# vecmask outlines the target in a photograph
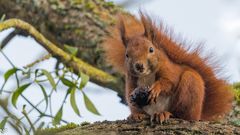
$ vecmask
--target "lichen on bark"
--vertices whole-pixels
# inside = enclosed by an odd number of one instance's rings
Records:
[[[179,119],[171,119],[161,124],[152,124],[148,122],[150,121],[144,121],[135,123],[124,120],[116,121],[110,121],[96,122],[92,124],[87,124],[75,126],[76,127],[69,126],[70,128],[65,128],[68,127],[68,126],[64,126],[59,128],[48,129],[42,130],[38,133],[40,134],[44,134],[45,135],[49,133],[53,134],[62,135],[118,135],[160,135],[196,135],[209,135],[207,134],[216,135],[220,135],[218,134],[226,135],[224,134],[229,135],[240,134],[240,127],[232,125],[231,123],[227,122],[213,122],[203,121],[199,122],[195,121],[187,121]]]

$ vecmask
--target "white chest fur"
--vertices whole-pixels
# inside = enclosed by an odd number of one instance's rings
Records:
[[[150,115],[154,115],[154,113],[160,113],[165,111],[169,111],[170,101],[170,96],[163,95],[165,96],[160,95],[157,99],[157,102],[155,103],[153,103],[149,105],[143,107],[143,109],[146,113]]]
[[[170,102],[171,98],[170,96],[165,96],[167,95],[162,96],[160,93],[160,95],[157,99],[157,102],[143,107],[143,109],[147,114],[152,115],[155,113],[160,113],[165,111],[169,111]],[[139,78],[137,83],[139,88],[140,87],[149,87],[147,86],[151,87],[151,86],[155,81],[155,74],[150,74],[150,75],[143,77],[140,79]]]

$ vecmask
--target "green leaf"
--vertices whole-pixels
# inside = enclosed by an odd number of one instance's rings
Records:
[[[85,86],[89,80],[89,76],[88,76],[85,74],[81,72],[81,82],[79,88],[80,89],[82,90]]]
[[[56,89],[56,84],[51,74],[46,70],[42,69],[43,74],[46,76],[52,86],[53,89]]]
[[[8,117],[4,117],[4,118],[0,123],[0,130],[3,131],[4,131],[5,127],[5,126],[7,122]]]
[[[100,115],[100,113],[99,113],[94,105],[84,92],[83,91],[84,100],[86,108],[91,112],[97,115]]]
[[[48,106],[48,98],[45,88],[40,84],[38,84],[40,87],[43,93],[46,104],[46,110]]]
[[[12,99],[12,103],[16,109],[16,105],[18,97],[20,96],[25,89],[31,85],[31,83],[30,83],[23,85],[18,88],[13,92]]]
[[[61,107],[54,118],[52,122],[52,123],[54,126],[59,125],[62,118],[63,108],[64,107]]]
[[[61,78],[62,83],[67,86],[70,87],[76,87],[76,85],[71,81],[65,78]]]
[[[9,78],[11,76],[19,70],[20,69],[15,68],[11,68],[13,69],[10,69],[7,71],[6,72],[4,75],[4,77],[5,83]]]
[[[4,14],[3,14],[0,20],[0,22],[3,22],[5,19],[6,15]]]
[[[78,48],[70,46],[65,44],[64,47],[66,50],[67,51],[74,56],[76,56],[77,52],[78,52]]]
[[[71,88],[70,98],[70,102],[73,109],[75,113],[79,116],[80,116],[80,114],[79,110],[77,106],[75,97],[76,87],[72,87],[74,88]]]

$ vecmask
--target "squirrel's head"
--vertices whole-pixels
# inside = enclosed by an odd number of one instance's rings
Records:
[[[158,67],[159,55],[159,51],[147,38],[139,36],[139,37],[130,38],[126,45],[125,59],[125,63],[128,71],[130,71],[131,74],[137,76],[143,76],[148,75],[156,71]]]
[[[126,32],[123,20],[120,19],[119,28],[120,35],[123,43],[126,49],[125,54],[125,61],[126,67],[129,73],[135,76],[145,76],[150,74],[156,72],[159,67],[159,61],[161,61],[161,50],[156,47],[153,42],[154,42],[155,35],[154,34],[153,29],[149,28],[146,27],[148,26],[144,26],[145,30],[145,32],[136,36],[132,37],[128,37],[126,36]]]

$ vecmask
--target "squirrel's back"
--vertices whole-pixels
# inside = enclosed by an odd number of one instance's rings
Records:
[[[168,31],[163,25],[158,25],[161,27],[157,27],[151,19],[146,15],[141,14],[141,21],[137,20],[132,16],[125,15],[123,20],[126,28],[126,32],[128,36],[141,35],[144,31],[144,27],[150,33],[154,34],[154,40],[155,44],[158,48],[162,48],[171,61],[180,65],[184,65],[189,67],[193,69],[200,74],[205,84],[205,96],[203,106],[202,116],[201,119],[204,120],[211,120],[223,115],[227,113],[231,110],[232,104],[233,94],[231,90],[229,85],[222,79],[216,77],[216,71],[213,66],[218,66],[216,65],[210,66],[211,60],[208,58],[204,58],[204,59],[200,57],[201,51],[200,47],[195,47],[198,49],[191,49],[194,51],[189,52],[179,43],[174,42],[171,35]],[[115,68],[122,73],[125,73],[124,61],[125,59],[125,48],[120,38],[118,28],[116,27],[112,29],[112,35],[105,40],[104,48],[106,53],[107,61],[109,63]]]

